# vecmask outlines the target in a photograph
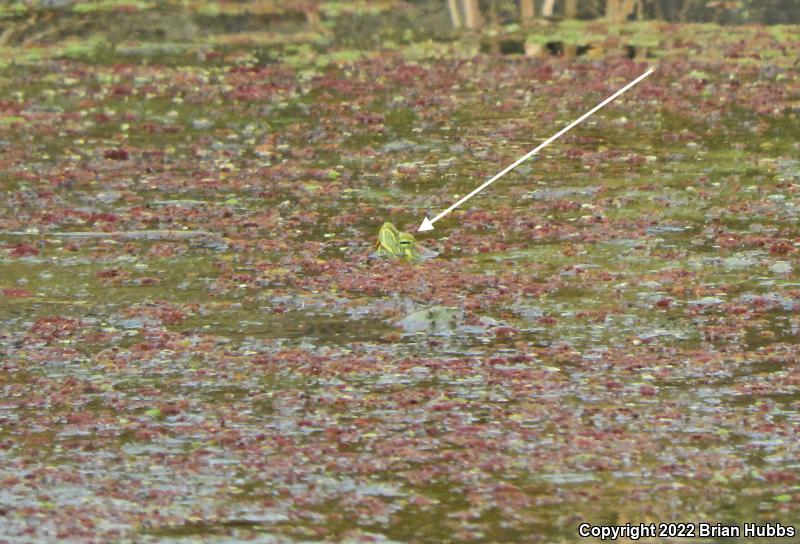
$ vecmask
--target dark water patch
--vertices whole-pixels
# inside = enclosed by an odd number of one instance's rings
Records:
[[[377,325],[374,321],[366,319],[358,320],[345,315],[321,314],[314,312],[291,311],[279,314],[273,314],[270,308],[260,307],[243,307],[238,309],[220,310],[213,315],[193,317],[181,324],[181,330],[186,332],[201,331],[240,340],[251,337],[258,340],[284,339],[292,343],[309,340],[327,344],[339,344],[351,342],[378,341],[390,328],[385,326]]]

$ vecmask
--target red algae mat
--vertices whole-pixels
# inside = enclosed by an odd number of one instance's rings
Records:
[[[2,70],[0,116],[0,542],[577,542],[580,525],[685,523],[793,525],[800,511],[800,264],[798,260],[800,201],[800,79],[792,63],[800,46],[758,26],[724,31],[662,25],[661,31],[680,35],[661,56],[645,60],[500,57],[446,50],[424,42],[360,52],[286,45],[279,50],[224,46],[192,51],[117,49],[113,56],[66,55],[34,59]],[[425,214],[441,210],[650,66],[656,73],[565,137],[416,239],[439,256],[421,263],[368,258],[384,220],[413,232]]]

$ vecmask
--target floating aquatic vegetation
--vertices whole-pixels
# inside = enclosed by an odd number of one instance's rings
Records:
[[[0,48],[0,366],[0,540],[54,542],[203,540],[463,542],[573,541],[578,519],[643,521],[642,504],[649,519],[690,520],[700,511],[712,519],[797,521],[800,306],[796,94],[794,29],[645,24],[620,29],[619,37],[652,47],[653,78],[526,168],[504,178],[490,198],[477,198],[415,241],[440,252],[422,263],[367,258],[383,221],[409,229],[429,210],[442,208],[645,67],[635,60],[495,57],[478,54],[474,38],[433,41],[380,25],[375,2],[325,3],[320,29],[309,29],[299,3],[286,3],[265,27],[232,33],[223,26],[242,14],[244,3],[189,2],[190,17],[215,19],[200,37],[81,41],[53,34],[53,44]],[[325,29],[337,16],[362,25],[377,47],[361,51]],[[94,17],[143,17],[155,13],[143,3],[92,2]],[[0,17],[27,15],[3,5]],[[592,24],[591,35],[605,36],[603,24]],[[577,40],[581,26],[562,30]]]

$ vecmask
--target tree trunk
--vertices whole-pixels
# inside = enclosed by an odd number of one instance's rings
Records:
[[[450,14],[451,20],[454,28],[457,29],[461,28],[463,25],[459,11],[458,0],[447,0],[448,9]]]
[[[644,5],[643,0],[634,0],[633,3],[634,4],[633,8],[636,12],[636,19],[640,21],[644,19]]]
[[[542,18],[548,18],[553,16],[554,6],[555,4],[555,0],[545,0],[542,9]]]
[[[621,23],[627,20],[630,15],[636,11],[638,19],[642,19],[642,6],[640,0],[607,0],[606,7],[606,17],[610,23]]]
[[[523,23],[527,22],[531,20],[535,17],[535,7],[534,0],[520,0],[520,11],[521,19]]]
[[[469,29],[478,29],[481,25],[481,18],[478,0],[462,0],[465,13],[465,26]]]
[[[606,10],[605,15],[606,19],[610,22],[616,22],[617,18],[617,14],[619,10],[619,0],[606,0]]]
[[[565,18],[570,19],[575,19],[577,16],[577,0],[565,0],[565,6],[564,4],[565,14]]]

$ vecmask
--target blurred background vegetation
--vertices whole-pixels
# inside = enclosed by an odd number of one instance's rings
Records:
[[[800,0],[305,0],[20,0],[0,4],[0,68],[37,63],[49,59],[73,59],[106,64],[136,62],[175,65],[213,65],[215,58],[241,65],[261,65],[279,62],[307,72],[335,63],[353,63],[367,56],[395,51],[412,60],[445,56],[468,58],[477,53],[600,58],[614,57],[645,58],[701,54],[694,46],[699,38],[707,45],[702,54],[745,55],[728,49],[745,42],[756,49],[744,56],[768,60],[797,41]],[[772,25],[764,32],[763,23]]]
[[[603,20],[614,23],[636,20],[657,20],[676,23],[763,24],[795,24],[800,22],[800,0],[368,0],[339,1],[333,0],[155,0],[12,0],[0,4],[0,46],[39,45],[59,42],[67,37],[102,38],[112,43],[129,40],[196,41],[216,33],[296,30],[304,25],[309,33],[351,34],[352,24],[372,25],[371,19],[380,15],[384,27],[388,16],[399,29],[409,29],[441,39],[450,37],[453,28],[482,29],[518,23],[524,25],[563,20]]]
[[[796,24],[800,19],[800,3],[796,0],[525,0],[447,0],[451,11],[466,11],[475,10],[483,14],[497,12],[505,18],[512,17],[518,13],[522,20],[539,17],[591,19],[603,18],[616,21],[632,19],[656,19],[671,22],[712,22],[726,24],[760,23],[771,24]]]

